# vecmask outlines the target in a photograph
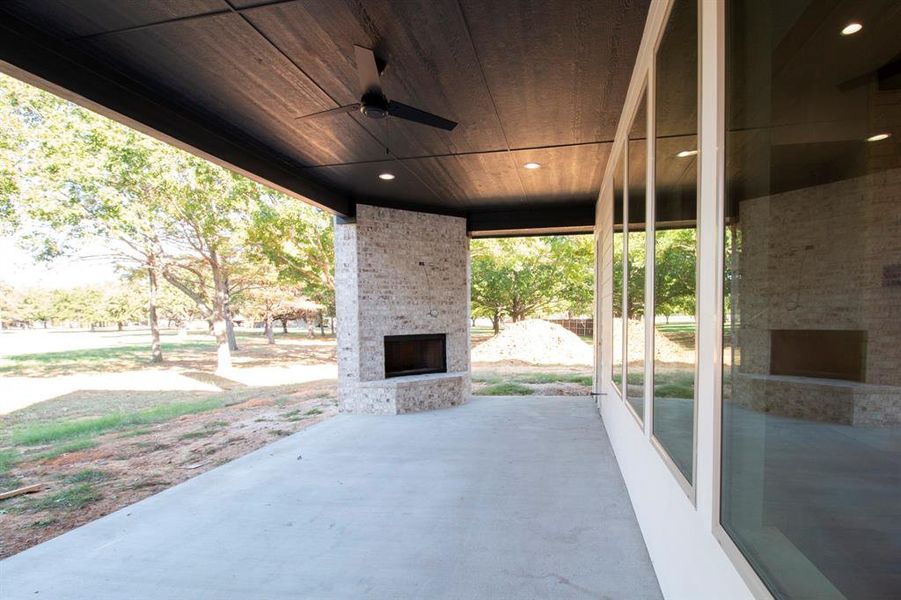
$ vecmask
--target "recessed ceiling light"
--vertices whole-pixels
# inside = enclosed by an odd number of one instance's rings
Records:
[[[386,172],[378,175],[379,178],[383,180],[391,180],[395,179],[395,175],[391,173]]]
[[[875,142],[884,140],[891,137],[891,133],[881,133],[870,136],[865,141],[871,142]]]
[[[697,155],[699,151],[695,150],[685,150],[678,152],[676,156],[680,158],[683,158]]]
[[[540,164],[536,162],[528,162],[523,165],[525,169],[533,170],[541,168]]]
[[[841,31],[841,34],[845,36],[852,35],[862,30],[863,27],[862,24],[855,22],[851,22],[844,27]]]

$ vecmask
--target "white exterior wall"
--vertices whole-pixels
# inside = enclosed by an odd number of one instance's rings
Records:
[[[654,51],[662,32],[672,0],[653,1],[596,209],[596,234],[598,321],[596,345],[600,358],[594,380],[601,413],[665,598],[683,600],[741,600],[772,597],[718,523],[719,468],[721,285],[720,281],[722,204],[720,172],[723,131],[722,119],[723,3],[716,0],[700,0],[700,65],[699,182],[698,349],[695,486],[687,487],[652,438],[651,386],[645,386],[645,428],[638,423],[610,381],[612,305],[612,170],[625,139],[645,81],[650,81],[648,98],[649,138],[653,140],[653,73]],[[648,221],[653,224],[653,187],[649,185],[647,197]],[[653,151],[649,151],[648,182],[654,182]],[[648,353],[653,339],[653,320],[647,319]],[[645,297],[649,305],[653,296],[653,286],[649,286]],[[648,240],[654,239],[649,227]]]

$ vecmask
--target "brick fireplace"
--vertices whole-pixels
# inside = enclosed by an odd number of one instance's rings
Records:
[[[355,221],[337,223],[335,239],[339,385],[339,400],[343,411],[374,414],[393,414],[453,406],[465,401],[470,393],[469,356],[469,246],[464,218],[359,205]]]

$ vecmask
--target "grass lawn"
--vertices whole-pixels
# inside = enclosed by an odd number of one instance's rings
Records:
[[[519,383],[510,382],[492,384],[479,388],[478,395],[497,396],[522,395],[530,395],[534,393],[533,388]]]
[[[26,510],[34,512],[41,511],[62,509],[67,510],[74,510],[82,508],[101,498],[101,496],[94,484],[89,482],[77,484],[50,495],[43,497],[27,506]]]
[[[675,398],[694,399],[694,371],[686,369],[658,369],[655,373],[655,397],[662,398]]]
[[[473,382],[495,384],[508,383],[532,384],[551,383],[575,383],[583,385],[590,386],[592,382],[592,376],[589,374],[573,373],[558,373],[537,371],[529,373],[512,373],[502,374],[494,372],[482,372],[474,374],[472,378]]]
[[[140,368],[148,364],[150,357],[150,350],[148,344],[101,348],[97,348],[5,356],[0,364],[0,375],[49,377],[54,375],[91,370],[122,370],[126,368]],[[185,340],[160,344],[164,355],[182,355],[201,350],[210,351],[214,349],[213,341]]]
[[[216,350],[210,338],[165,339],[163,364],[149,364],[149,345],[134,345],[135,332],[99,332],[95,334],[59,332],[25,332],[21,339],[31,339],[30,347],[17,343],[16,333],[5,333],[5,355],[0,361],[0,386],[18,384],[23,391],[42,386],[62,385],[56,394],[0,416],[0,492],[40,483],[42,491],[0,501],[0,559],[146,497],[334,415],[337,411],[335,379],[302,380],[292,383],[271,380],[270,370],[313,369],[318,375],[320,366],[334,363],[335,342],[302,334],[276,337],[281,343],[269,346],[261,334],[239,336],[240,349],[232,355],[244,374],[240,382],[214,375]],[[205,387],[165,388],[175,375],[204,382]],[[161,387],[98,387],[114,370],[126,386],[138,383]],[[50,352],[35,353],[43,342]],[[250,374],[260,367],[258,379]]]
[[[694,333],[696,329],[695,323],[691,322],[686,322],[682,323],[660,324],[655,325],[657,330],[663,332],[687,332]]]
[[[562,369],[550,367],[529,367],[517,366],[503,367],[493,366],[488,370],[474,369],[472,376],[474,395],[546,395],[550,396],[565,395],[587,395],[590,391],[592,380],[591,373],[577,369]]]
[[[488,326],[477,326],[473,327],[470,327],[470,331],[472,335],[493,335],[494,331],[492,327]]]
[[[658,369],[654,375],[654,381],[655,397],[662,398],[673,398],[694,399],[694,372],[687,369],[671,369]],[[629,386],[639,386],[644,384],[644,373],[630,373],[626,376]],[[614,375],[612,379],[619,387],[621,384],[621,375]],[[635,394],[635,390],[630,390],[630,394]]]
[[[29,424],[12,429],[9,435],[9,442],[15,446],[34,446],[44,444],[53,444],[77,438],[89,438],[111,430],[161,423],[179,416],[207,411],[224,406],[223,398],[213,398],[205,401],[158,405],[144,410],[132,412],[116,412],[98,417],[71,421],[65,420]]]
[[[327,340],[335,340],[335,335],[330,332],[329,328],[325,328],[325,336],[321,335],[320,330],[317,328],[314,336],[311,337],[305,330],[289,330],[288,334],[282,331],[280,325],[276,322],[273,333],[276,340],[282,339],[289,340],[314,340],[318,341]],[[264,334],[260,331],[239,331],[236,331],[236,338],[241,339],[258,339]]]

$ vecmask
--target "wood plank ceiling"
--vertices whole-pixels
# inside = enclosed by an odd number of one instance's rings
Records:
[[[0,5],[2,25],[58,43],[57,52],[87,59],[121,77],[134,88],[262,156],[269,157],[296,178],[314,183],[312,188],[283,187],[337,213],[352,213],[355,202],[481,217],[490,212],[547,215],[558,209],[593,206],[627,89],[648,8],[648,0],[364,0],[160,0],[156,2],[122,2],[118,0],[8,0]],[[459,122],[452,133],[396,119],[374,120],[355,113],[298,122],[297,117],[360,100],[353,51],[354,44],[371,48],[388,63],[381,80],[388,97]],[[387,171],[397,175],[393,181],[379,181],[377,174]],[[524,170],[525,162],[540,162],[540,170]],[[0,54],[0,59],[15,66],[16,57]],[[331,192],[315,198],[319,189]]]

